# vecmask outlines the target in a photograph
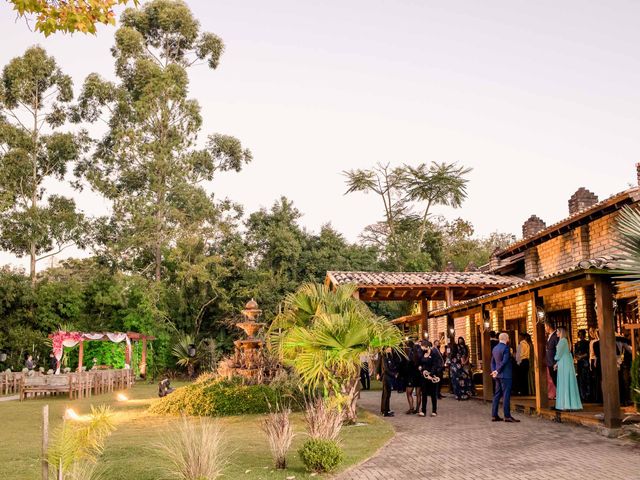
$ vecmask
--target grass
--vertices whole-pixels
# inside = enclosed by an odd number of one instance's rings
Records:
[[[70,402],[67,398],[51,398],[44,400],[36,400],[0,402],[0,416],[2,427],[0,431],[0,468],[2,480],[36,480],[40,478],[41,413],[43,405],[48,403],[50,407],[50,430],[60,425],[66,408],[71,407],[79,414],[88,413],[91,405],[110,405],[116,413],[115,420],[118,429],[106,440],[106,448],[100,463],[106,468],[104,480],[156,480],[167,478],[165,461],[160,455],[156,446],[167,432],[174,430],[180,419],[175,417],[154,416],[146,413],[147,407],[157,394],[157,386],[139,383],[127,393],[130,400],[126,402],[118,402],[113,393]],[[306,438],[302,413],[292,415],[296,435],[288,455],[288,469],[283,471],[274,470],[266,438],[259,427],[263,416],[258,415],[222,418],[221,422],[226,434],[230,455],[230,464],[222,478],[254,480],[280,480],[292,475],[299,479],[315,478],[306,473],[296,452]],[[343,427],[340,439],[345,451],[344,469],[369,457],[393,435],[392,427],[374,415],[361,411],[359,420],[367,425]]]

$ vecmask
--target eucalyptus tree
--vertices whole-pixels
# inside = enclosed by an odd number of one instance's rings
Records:
[[[68,106],[73,99],[72,82],[70,77],[62,72],[55,60],[39,47],[31,47],[21,56],[13,59],[4,67],[0,80],[0,208],[0,247],[19,256],[30,256],[30,276],[33,284],[36,280],[36,265],[39,260],[56,254],[75,243],[81,245],[85,228],[83,215],[77,211],[74,199],[59,195],[48,195],[46,187],[53,181],[63,182],[69,165],[80,157],[87,144],[86,134],[62,130],[68,118]]]
[[[93,73],[86,79],[77,110],[78,119],[90,121],[103,120],[108,128],[91,158],[86,158],[78,165],[77,173],[88,181],[91,186],[112,202],[113,214],[110,220],[102,222],[104,239],[116,247],[122,256],[145,260],[138,268],[143,271],[151,270],[157,282],[161,279],[163,251],[173,245],[182,232],[212,227],[216,223],[217,213],[213,198],[207,194],[201,183],[213,180],[217,172],[231,170],[238,171],[253,158],[235,137],[213,133],[202,146],[196,141],[202,125],[199,103],[188,96],[189,79],[187,69],[203,63],[212,69],[217,68],[224,46],[222,40],[214,34],[201,31],[199,23],[185,3],[177,0],[153,0],[139,9],[126,9],[121,18],[121,27],[116,31],[113,52],[118,82],[107,81]]]
[[[469,180],[465,176],[473,170],[453,163],[440,163],[434,162],[429,165],[423,163],[415,167],[405,166],[402,184],[409,200],[420,202],[422,206],[421,220],[417,244],[418,248],[422,248],[425,235],[427,231],[429,216],[431,212],[431,207],[438,205],[445,205],[455,208],[459,208],[467,197],[467,185]]]

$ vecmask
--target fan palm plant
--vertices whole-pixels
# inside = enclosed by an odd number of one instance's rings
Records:
[[[172,351],[173,356],[177,359],[177,365],[186,368],[189,377],[192,378],[194,375],[196,366],[201,362],[203,349],[202,346],[202,341],[198,342],[196,340],[192,335],[187,334],[183,334],[178,337],[176,344],[173,346]]]
[[[640,211],[631,207],[626,207],[621,210],[616,227],[618,232],[618,246],[620,251],[620,255],[616,265],[617,269],[621,275],[621,279],[625,280],[625,288],[640,289]]]
[[[401,332],[384,318],[375,316],[363,302],[353,297],[356,287],[352,285],[343,285],[332,291],[327,286],[316,284],[305,284],[286,298],[284,311],[274,320],[269,332],[269,344],[271,349],[276,352],[282,362],[296,370],[306,388],[311,392],[320,392],[324,395],[343,396],[347,407],[347,420],[355,420],[355,407],[361,354],[387,347],[397,348],[401,341]]]

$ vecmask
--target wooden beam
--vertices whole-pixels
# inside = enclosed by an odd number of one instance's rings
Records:
[[[532,341],[533,345],[533,360],[534,374],[536,393],[536,409],[539,413],[543,409],[547,409],[549,405],[547,382],[547,367],[545,359],[546,355],[546,337],[543,324],[538,324],[537,311],[537,307],[544,307],[543,299],[536,294],[535,292],[530,293],[530,300],[532,304],[533,337]]]
[[[490,328],[484,329],[484,317],[485,311],[484,306],[481,306],[481,310],[480,314],[482,325],[481,347],[482,351],[482,362],[483,372],[482,376],[483,380],[483,397],[484,401],[488,402],[492,401],[493,393],[493,383],[491,375],[491,346],[489,334]]]
[[[445,287],[445,299],[447,307],[453,306],[455,301],[454,297],[454,293],[452,289],[447,287],[446,289]]]
[[[619,428],[621,424],[621,418],[616,351],[613,310],[613,297],[610,279],[598,277],[595,283],[596,314],[598,323],[599,335],[600,359],[601,364],[604,422],[606,428]]]
[[[538,296],[541,297],[549,296],[554,294],[561,293],[566,291],[584,287],[586,286],[593,285],[594,279],[590,275],[586,275],[585,278],[576,280],[546,288],[538,290]]]
[[[425,338],[424,335],[425,332],[428,332],[428,315],[429,311],[428,302],[426,299],[421,299],[421,311],[420,332],[419,330],[421,340]]]
[[[77,371],[80,372],[82,371],[83,360],[84,348],[84,340],[80,340],[79,345],[78,362],[78,366]]]
[[[147,366],[147,339],[143,337],[142,342],[142,350],[140,368],[140,375],[142,378],[146,378]]]

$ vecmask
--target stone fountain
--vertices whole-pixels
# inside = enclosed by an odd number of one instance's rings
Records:
[[[246,304],[242,314],[245,320],[236,324],[237,327],[243,330],[246,334],[247,338],[234,341],[235,349],[233,360],[233,373],[244,377],[250,379],[258,380],[262,373],[263,360],[262,356],[263,340],[256,338],[256,335],[266,324],[255,322],[262,312],[258,307],[257,303],[253,298]]]

